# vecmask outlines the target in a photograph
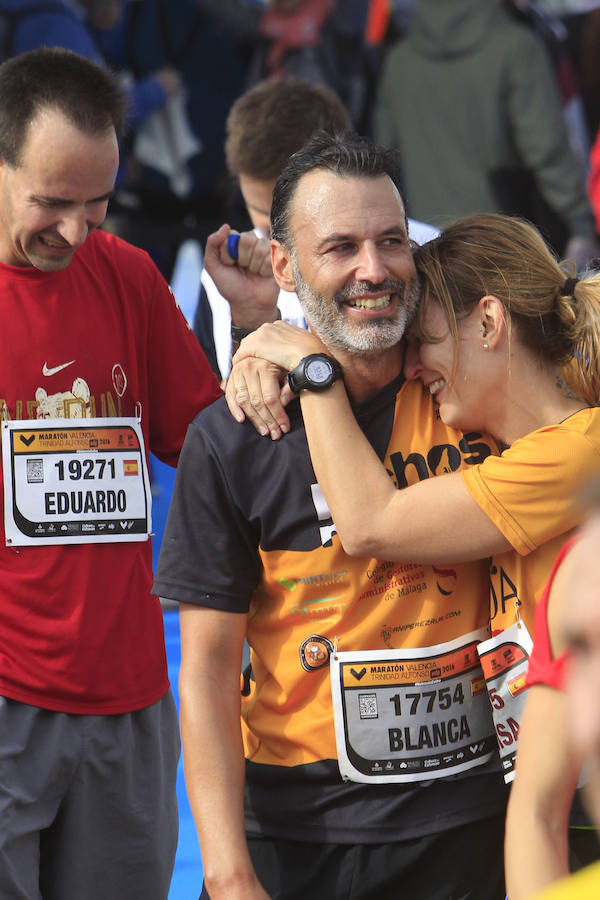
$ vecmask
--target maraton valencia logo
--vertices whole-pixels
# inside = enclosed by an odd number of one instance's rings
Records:
[[[311,672],[328,664],[330,655],[334,648],[332,643],[328,638],[318,635],[312,635],[303,641],[299,648],[300,660],[303,667],[307,672]]]

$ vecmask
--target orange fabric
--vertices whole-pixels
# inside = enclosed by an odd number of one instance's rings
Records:
[[[493,633],[506,629],[516,621],[516,609],[533,635],[535,608],[540,599],[556,556],[565,541],[582,520],[582,512],[575,502],[582,487],[600,466],[600,410],[592,408],[579,411],[561,423],[543,427],[519,439],[499,457],[489,457],[478,467],[462,470],[461,475],[472,497],[515,549],[493,556],[490,569],[490,614]]]

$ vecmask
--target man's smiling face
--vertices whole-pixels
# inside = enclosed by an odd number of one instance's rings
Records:
[[[290,263],[296,288],[308,321],[328,346],[352,352],[380,351],[395,345],[402,337],[416,309],[418,297],[415,269],[408,237],[405,211],[398,191],[387,174],[374,177],[341,177],[327,170],[317,169],[301,176],[291,203],[290,226],[293,242]]]
[[[57,110],[47,109],[39,113],[29,127],[18,165],[14,167],[0,161],[0,262],[10,265],[32,267],[48,272],[64,269],[91,232],[104,221],[118,166],[118,149],[114,130],[94,136],[80,131]]]

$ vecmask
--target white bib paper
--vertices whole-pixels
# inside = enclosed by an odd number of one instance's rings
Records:
[[[2,422],[2,457],[4,486],[6,545],[35,545],[75,543],[146,541],[151,531],[151,494],[141,425],[136,418],[14,420]]]
[[[527,693],[525,687],[528,665],[533,643],[524,621],[519,619],[515,624],[479,645],[478,649],[490,700],[505,782],[509,783],[514,779],[517,742],[520,722]]]
[[[345,780],[368,783],[385,782],[416,782],[453,775],[484,764],[496,751],[496,739],[483,675],[476,647],[489,633],[485,628],[450,641],[427,648],[346,652],[333,652],[330,665],[336,739],[340,772]]]

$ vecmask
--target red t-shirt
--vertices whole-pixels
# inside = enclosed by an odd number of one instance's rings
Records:
[[[120,417],[140,415],[146,449],[174,466],[188,426],[195,414],[221,394],[217,381],[162,276],[144,252],[98,230],[86,240],[65,270],[49,273],[30,268],[0,265],[0,320],[2,324],[2,352],[0,356],[0,416],[11,419]],[[151,594],[152,558],[150,542],[10,547],[5,544],[3,494],[0,490],[0,695],[40,707],[74,713],[108,714],[132,711],[158,701],[168,687],[161,606]]]

